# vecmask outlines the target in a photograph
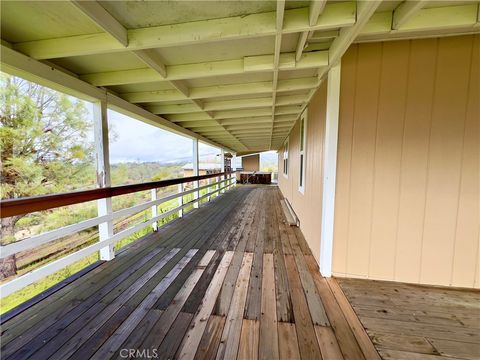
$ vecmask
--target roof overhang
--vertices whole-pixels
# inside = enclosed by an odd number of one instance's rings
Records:
[[[331,67],[339,62],[351,43],[479,33],[479,3],[470,1],[433,2],[427,1],[280,1],[177,1],[161,2],[81,1],[59,2],[3,1],[1,5],[2,37],[1,70],[88,100],[106,101],[111,108],[140,120],[239,154],[246,154],[279,149]]]

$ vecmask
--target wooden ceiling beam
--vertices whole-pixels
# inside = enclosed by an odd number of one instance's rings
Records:
[[[125,28],[96,1],[79,1],[75,0],[71,2],[95,23],[106,31],[110,35],[124,46],[128,46],[128,30]],[[159,55],[150,49],[141,49],[139,50],[131,50],[134,54],[154,71],[164,80],[167,76],[167,69]],[[203,103],[199,100],[189,98],[189,89],[183,82],[175,80],[173,81],[169,81],[173,87],[190,101],[195,109],[203,110]],[[212,117],[211,113],[205,112],[208,116]]]
[[[266,108],[251,109],[235,110],[228,110],[218,111],[214,112],[214,116],[216,120],[239,118],[261,116],[271,116],[272,112],[271,106]],[[202,113],[198,113],[175,114],[167,116],[168,120],[175,122],[211,120]],[[297,106],[292,105],[288,106],[277,107],[275,111],[275,115],[299,115],[302,108],[302,106]]]
[[[194,99],[205,99],[219,97],[235,96],[239,95],[268,94],[272,92],[272,81],[266,81],[264,82],[246,83],[238,84],[218,85],[205,87],[189,88],[189,98]],[[133,103],[163,102],[178,101],[188,99],[184,94],[174,89],[166,90],[124,93],[118,95],[126,100]],[[312,78],[305,78],[278,80],[277,93],[289,91],[309,90],[318,86],[318,78],[310,77]]]
[[[276,34],[276,12],[263,13],[217,19],[213,19],[152,27],[127,30],[128,42],[127,50],[137,50],[178,46],[186,46],[195,44],[228,40],[263,37]],[[15,49],[36,59],[49,59],[125,51],[125,45],[112,38],[109,34],[97,33],[18,43],[14,45]],[[345,2],[328,4],[325,8],[323,17],[314,25],[309,25],[309,8],[290,9],[285,11],[285,25],[282,33],[290,33],[314,30],[331,30],[353,25],[355,21],[354,7],[355,9],[355,2]]]
[[[311,0],[309,10],[309,24],[311,25],[316,24],[326,5],[327,0]],[[306,46],[307,39],[312,36],[314,31],[305,31],[300,34],[296,50],[296,59],[300,59],[301,56]]]
[[[480,6],[476,4],[448,6],[435,8],[424,8],[420,9],[410,17],[396,29],[392,28],[393,19],[396,13],[390,11],[375,13],[360,32],[354,42],[379,41],[385,41],[396,39],[408,39],[423,38],[431,36],[437,36],[443,33],[449,34],[456,33],[460,34],[465,33],[474,33],[479,31],[475,26],[477,22],[478,10]]]
[[[232,100],[227,100],[204,102],[202,106],[204,111],[236,110],[239,109],[251,109],[272,106],[272,99],[268,97],[266,98],[256,98]],[[157,114],[172,114],[179,113],[177,114],[195,112],[197,109],[190,104],[174,104],[162,105],[154,104],[146,107],[150,112]],[[306,95],[286,95],[278,97],[277,106],[300,105],[306,101]]]
[[[421,9],[426,5],[427,1],[417,0],[406,0],[396,7],[393,13],[392,29],[396,30],[400,28],[401,25],[405,23],[414,15]]]
[[[146,68],[87,74],[80,76],[81,79],[90,83],[96,86],[109,86],[151,82],[193,79],[216,76],[233,75],[254,72],[271,71],[274,69],[273,62],[274,55],[262,55],[260,56],[251,56],[233,60],[226,60],[180,65],[172,65],[166,66],[167,77],[163,78],[158,72],[150,68]],[[299,61],[295,61],[295,53],[281,53],[279,63],[279,70],[294,70],[324,67],[328,65],[328,51],[314,51],[316,52],[305,53]]]
[[[128,32],[126,28],[121,24],[96,1],[86,1],[72,0],[71,3],[94,22],[96,24],[101,27],[104,31],[112,37],[124,47],[128,46]]]

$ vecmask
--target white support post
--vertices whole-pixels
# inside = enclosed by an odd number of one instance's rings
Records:
[[[209,194],[211,190],[210,188],[211,178],[208,178],[207,181],[207,185],[208,185],[207,189],[207,193]],[[209,196],[208,194],[207,201],[210,202],[211,198],[210,194]]]
[[[326,116],[325,143],[323,190],[322,215],[320,257],[320,271],[323,276],[328,277],[332,276],[332,262],[334,234],[334,218],[335,200],[336,178],[337,145],[338,141],[339,106],[341,69],[340,63],[330,69],[328,75],[327,105]]]
[[[193,139],[193,175],[198,177],[199,173],[199,158],[198,143],[198,139]],[[199,197],[199,193],[200,192],[196,191],[193,193],[194,199],[198,199]],[[199,181],[194,181],[193,183],[193,187],[198,189],[199,185]],[[199,206],[199,202],[197,201],[195,202],[194,203],[194,208],[198,208]]]
[[[152,219],[157,217],[158,215],[158,205],[153,205],[151,208],[151,217]],[[153,189],[151,189],[151,199],[152,201],[156,201],[158,199],[157,194],[157,189],[155,188]],[[156,221],[152,223],[152,228],[154,232],[158,231],[158,225],[157,221]]]
[[[178,212],[178,217],[182,218],[183,216],[183,209],[182,205],[184,204],[183,200],[183,196],[179,196],[178,199],[178,205],[180,208]],[[184,185],[185,184],[181,183],[179,184],[178,185],[178,193],[183,193],[184,189]]]
[[[96,163],[97,187],[101,188],[111,186],[109,155],[108,126],[107,111],[107,105],[106,101],[101,101],[94,104],[93,108],[94,128],[94,139],[96,154]],[[107,221],[99,224],[99,242],[105,241],[113,236],[113,221]],[[97,199],[97,206],[98,216],[108,215],[112,213],[112,198]],[[114,257],[113,243],[100,249],[100,260],[112,260]]]
[[[221,171],[222,173],[225,172],[225,160],[224,155],[225,153],[223,147],[221,150]],[[224,175],[222,175],[221,180],[225,180],[226,178],[226,176]],[[225,186],[226,183],[222,183],[221,186],[221,187]],[[221,190],[221,193],[224,193],[225,191],[225,189]]]
[[[236,169],[237,171],[236,166],[237,158],[236,154],[234,154],[231,160],[231,166],[233,175],[235,179],[235,183],[237,179],[236,178]]]

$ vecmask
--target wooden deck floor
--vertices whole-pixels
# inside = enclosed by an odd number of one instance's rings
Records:
[[[113,260],[100,266],[2,324],[2,359],[106,359],[110,358],[253,359],[376,359],[378,355],[365,332],[357,324],[334,283],[320,276],[317,265],[298,228],[287,226],[280,207],[280,193],[276,187],[254,187],[246,186],[232,191],[139,241]]]
[[[453,289],[440,287],[423,286],[399,283],[353,279],[337,279],[340,285],[382,357],[386,359],[413,360],[420,359],[431,360],[464,359],[480,359],[480,292],[476,290]]]

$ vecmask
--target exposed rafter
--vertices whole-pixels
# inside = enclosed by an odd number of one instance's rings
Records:
[[[327,73],[330,68],[338,63],[345,52],[361,31],[362,29],[367,23],[381,2],[382,1],[376,1],[359,1],[357,5],[357,22],[351,27],[341,30],[339,35],[332,43],[329,53],[329,66],[321,72],[321,77]]]
[[[200,100],[189,98],[190,92],[186,84],[180,80],[168,79],[167,68],[157,53],[150,49],[141,49],[137,50],[132,50],[132,52],[162,78],[168,82],[192,104],[190,105],[170,105],[164,110],[160,112],[156,111],[150,111],[153,113],[165,113],[163,114],[190,112],[199,110],[204,112],[207,116],[213,119],[213,114],[204,108],[203,104]],[[122,44],[124,46],[128,44],[128,31],[96,1],[74,1],[73,3],[93,21]],[[238,142],[242,142],[237,139]],[[232,134],[234,138],[236,137]]]
[[[310,0],[304,8],[285,9],[286,0],[275,1],[276,11],[257,13],[259,7],[244,5],[241,16],[233,7],[223,6],[220,12],[224,18],[208,19],[208,13],[201,16],[184,14],[185,23],[166,23],[166,16],[153,14],[151,19],[134,19],[133,13],[140,14],[146,10],[142,2],[132,3],[135,11],[110,3],[99,1],[70,0],[74,6],[65,11],[65,20],[74,18],[79,21],[69,29],[50,29],[31,36],[18,30],[29,23],[24,16],[22,25],[11,22],[4,33],[9,42],[2,38],[2,45],[43,61],[42,75],[49,79],[48,68],[58,78],[67,73],[79,82],[68,79],[67,85],[71,82],[95,99],[107,97],[114,108],[148,122],[161,124],[178,132],[211,140],[238,152],[278,149],[319,86],[329,69],[340,61],[347,48],[354,42],[374,41],[472,33],[478,33],[480,28],[480,5],[476,2],[442,3],[426,0],[397,1],[394,10],[377,12],[380,1],[363,0],[351,1]],[[48,24],[50,5],[46,4],[37,22]],[[24,42],[11,42],[14,37]],[[55,88],[62,88],[57,82]],[[165,24],[152,26],[145,24]]]
[[[330,47],[329,54],[329,66],[319,70],[318,76],[320,80],[320,83],[331,67],[338,63],[343,55],[370,19],[382,1],[380,0],[372,1],[374,0],[363,0],[357,2],[357,19],[356,24],[348,28],[341,29],[338,37],[335,38]],[[311,90],[307,101],[302,108],[300,113],[303,112],[306,107],[317,90],[315,89]]]
[[[230,110],[239,109],[247,109],[260,108],[270,106],[272,106],[272,100],[269,96],[265,98],[258,98],[230,100],[211,101],[203,103],[203,110],[206,111]],[[172,105],[152,105],[146,108],[153,113],[158,114],[169,114],[182,113],[195,112],[196,108],[191,104],[176,104]],[[277,103],[278,106],[293,105],[300,105],[304,103],[305,99],[305,95],[288,95],[284,96],[278,96]]]
[[[422,8],[423,8],[428,1],[416,0],[406,0],[398,6],[394,11],[393,14],[392,29],[396,30],[400,28],[401,25],[405,23]]]
[[[194,88],[189,88],[189,97],[192,99],[205,99],[219,97],[243,95],[268,94],[272,92],[272,81],[266,81],[260,82],[237,84],[222,85]],[[185,100],[187,97],[182,93],[173,89],[152,91],[127,93],[120,94],[121,97],[128,101],[135,103],[163,102],[180,101]],[[318,78],[301,78],[295,79],[279,80],[276,89],[277,93],[290,91],[307,90],[314,88],[318,85]]]
[[[265,116],[272,116],[272,107],[265,107],[267,108],[250,109],[238,110],[234,110],[214,111],[214,118],[218,120],[227,119],[240,118],[244,117]],[[198,113],[175,114],[167,116],[166,117],[173,122],[210,120],[205,114],[196,112]],[[298,116],[303,106],[292,106],[283,106],[275,108],[275,115],[290,115],[295,114]]]
[[[375,41],[380,41],[396,39],[406,39],[423,38],[433,36],[438,36],[444,34],[456,34],[477,33],[480,31],[476,28],[479,5],[475,4],[448,6],[436,8],[424,8],[417,10],[417,12],[405,22],[400,25],[395,31],[392,27],[394,12],[388,11],[375,13],[362,30],[355,40],[355,42]]]
[[[30,80],[68,94],[90,101],[102,100],[107,102],[111,108],[119,112],[126,114],[144,122],[170,131],[178,134],[198,139],[213,146],[218,146],[220,145],[211,140],[171,122],[159,116],[153,114],[143,109],[101,89],[95,87],[79,79],[47,65],[32,59],[9,48],[1,45],[1,67],[4,72]],[[227,151],[234,151],[228,148]]]
[[[136,50],[177,46],[185,46],[193,44],[229,40],[261,37],[276,34],[276,12],[269,12],[244,16],[199,21],[153,27],[128,30],[128,50]],[[47,59],[124,51],[124,45],[114,40],[109,34],[99,33],[27,42],[15,44],[16,49],[36,59]],[[309,25],[309,8],[292,9],[285,11],[285,24],[283,32],[288,33],[315,30],[329,30],[352,25],[355,21],[355,2],[341,2],[327,5],[321,20],[313,26]]]
[[[166,66],[167,72],[167,77],[163,78],[159,73],[150,68],[146,68],[108,72],[88,74],[80,76],[82,79],[96,86],[109,86],[140,83],[179,80],[191,79],[218,76],[242,74],[252,72],[273,71],[273,55],[263,55],[261,56],[251,56],[233,60],[215,61],[191,64]],[[316,52],[305,53],[299,61],[295,61],[295,53],[281,53],[279,59],[279,70],[293,70],[315,68],[323,67],[328,65],[328,51],[314,51]]]
[[[326,5],[327,0],[311,0],[310,4],[309,13],[309,22],[310,26],[314,26],[318,22],[319,18],[323,11]],[[300,59],[302,53],[306,47],[307,39],[313,36],[313,31],[305,31],[300,34],[296,50],[296,59]]]
[[[96,1],[85,1],[73,0],[70,2],[74,5],[86,15],[95,23],[102,28],[105,32],[111,36],[123,46],[125,47],[128,46],[128,32],[126,28],[121,24],[112,16]]]

